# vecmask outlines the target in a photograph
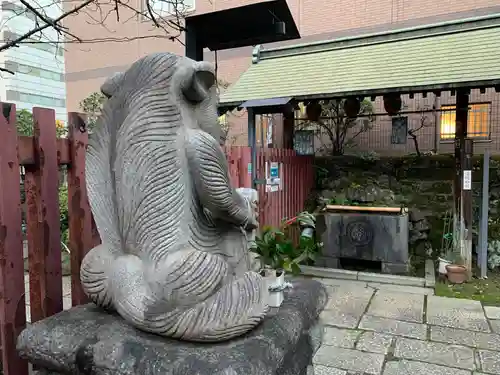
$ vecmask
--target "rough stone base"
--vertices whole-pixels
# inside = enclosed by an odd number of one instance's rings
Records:
[[[318,318],[327,301],[326,289],[318,282],[313,280],[293,281],[294,288],[287,292],[282,306],[271,314],[260,326],[245,336],[228,342],[215,344],[198,344],[166,339],[136,330],[116,315],[109,314],[90,304],[73,308],[38,322],[25,329],[18,338],[17,347],[20,355],[39,367],[39,374],[124,375],[182,375],[186,374],[209,375],[259,375],[263,374],[290,375],[306,375],[321,334],[317,326]]]

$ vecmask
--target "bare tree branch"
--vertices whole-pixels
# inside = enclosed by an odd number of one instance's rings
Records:
[[[45,10],[56,5],[61,7],[60,0],[55,0],[50,4],[41,6],[36,0],[20,0],[22,7],[15,4],[9,11],[15,14],[4,21],[4,26],[16,17],[23,16],[34,19],[34,25],[32,29],[25,33],[9,40],[0,41],[0,53],[12,47],[18,47],[22,44],[51,43],[49,44],[88,43],[126,42],[138,39],[155,38],[163,38],[180,42],[179,37],[185,30],[183,23],[184,9],[183,0],[145,0],[145,9],[137,9],[130,5],[127,0],[84,0],[69,10],[65,11],[57,18],[50,17]],[[88,19],[87,23],[99,25],[106,29],[108,34],[115,33],[106,26],[106,22],[110,15],[115,14],[117,22],[124,24],[132,20],[136,21],[140,19],[151,23],[153,28],[162,31],[153,35],[121,36],[113,37],[105,36],[101,38],[86,39],[82,36],[76,35],[67,27],[62,24],[63,20],[70,16],[83,13]],[[169,15],[160,14],[152,4],[162,3],[168,10]],[[54,30],[58,36],[51,36],[43,33],[50,29]],[[121,9],[126,11],[127,19],[123,20]],[[1,71],[7,71],[3,67]]]
[[[41,13],[25,0],[20,0],[20,1],[27,9],[33,13],[38,17],[44,22],[49,25],[61,35],[63,33],[68,35],[78,40],[79,40],[79,38],[73,34],[66,30],[68,29],[62,26],[63,25],[58,25],[55,21],[46,16],[41,14]]]

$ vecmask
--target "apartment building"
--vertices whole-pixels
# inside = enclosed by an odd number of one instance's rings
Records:
[[[307,43],[405,28],[479,16],[500,12],[500,0],[450,0],[443,2],[428,0],[355,0],[288,0],[288,4],[302,36],[301,40],[275,43],[264,48],[301,43]],[[179,54],[184,54],[184,46],[179,42],[160,37],[162,33],[133,12],[122,12],[121,19],[129,19],[126,23],[118,22],[115,17],[107,17],[105,25],[99,24],[90,25],[89,20],[97,18],[99,14],[88,11],[68,18],[66,24],[76,35],[84,35],[88,42],[82,45],[74,44],[66,46],[65,60],[66,64],[67,105],[69,111],[77,111],[79,102],[93,92],[98,90],[101,83],[113,73],[124,70],[137,59],[152,52],[169,51]],[[217,56],[218,78],[232,84],[250,66],[252,59],[252,46],[230,50],[218,51]],[[491,132],[489,111],[492,104],[497,95],[491,90],[487,99],[481,92],[472,109],[474,132],[483,137]],[[201,13],[225,9],[256,2],[251,0],[186,0],[185,5],[189,12]],[[453,102],[441,99],[439,106],[444,111],[439,121],[443,122],[438,135],[444,143],[449,142],[453,132],[452,116]],[[246,117],[244,112],[231,116],[231,132],[236,144],[244,144],[246,140]],[[406,107],[417,111],[421,108],[433,108],[433,97],[405,100]],[[380,119],[369,136],[359,137],[363,139],[377,137],[390,127],[386,119]],[[128,3],[136,9],[146,9],[143,0],[132,0]],[[205,51],[205,59],[214,61],[214,52]],[[274,119],[275,133],[279,133],[279,116]],[[169,9],[156,9],[168,15]],[[375,102],[376,113],[381,103]],[[385,144],[379,142],[380,149],[385,149]],[[428,148],[435,149],[431,141]],[[99,13],[105,13],[106,9],[100,9]],[[417,115],[414,121],[420,121]],[[267,138],[258,135],[258,139]],[[367,143],[365,148],[371,149]]]
[[[57,119],[66,122],[67,118],[66,101],[66,89],[64,79],[65,68],[64,61],[64,46],[53,42],[58,41],[60,37],[54,29],[47,29],[40,35],[35,35],[27,41],[32,43],[24,43],[17,47],[13,47],[0,54],[0,65],[14,73],[14,75],[2,71],[0,79],[0,99],[9,102],[16,104],[17,109],[26,109],[31,111],[33,107],[40,107],[51,108],[55,110]],[[13,40],[31,30],[35,27],[36,16],[28,10],[17,0],[1,1],[0,10],[1,40],[6,41]],[[52,0],[39,0],[36,5],[50,17],[55,18],[59,17],[62,12],[60,5]]]

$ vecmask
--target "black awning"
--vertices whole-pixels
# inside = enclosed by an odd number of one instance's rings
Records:
[[[229,9],[186,17],[186,28],[194,30],[198,36],[198,41],[204,48],[208,48],[212,51],[256,45],[300,38],[300,34],[287,4],[286,0],[271,0]]]

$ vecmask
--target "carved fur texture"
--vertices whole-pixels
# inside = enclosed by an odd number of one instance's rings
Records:
[[[257,225],[251,204],[230,186],[227,161],[218,141],[220,137],[217,121],[215,79],[212,65],[167,53],[148,55],[135,63],[125,72],[114,75],[100,88],[108,98],[94,132],[90,137],[86,160],[86,179],[89,201],[103,243],[86,254],[81,267],[81,282],[90,299],[99,306],[115,310],[126,320],[141,330],[189,341],[222,341],[244,334],[262,321],[268,311],[266,286],[260,275],[251,271],[245,229],[250,231]]]

